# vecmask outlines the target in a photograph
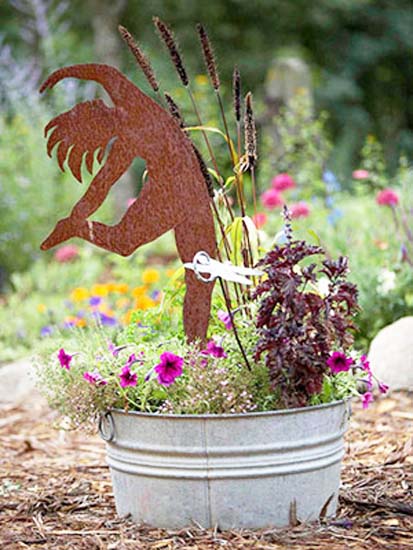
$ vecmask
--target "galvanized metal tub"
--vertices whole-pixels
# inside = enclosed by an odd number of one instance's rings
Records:
[[[326,405],[270,412],[227,415],[159,415],[115,410],[108,413],[100,426],[101,435],[107,442],[107,459],[111,472],[117,512],[122,516],[130,514],[134,521],[166,528],[178,528],[198,524],[205,528],[218,526],[222,529],[241,528],[279,527],[288,525],[293,517],[303,522],[316,519],[321,515],[331,516],[335,514],[340,481],[340,471],[344,448],[343,438],[349,415],[349,403],[339,401]]]

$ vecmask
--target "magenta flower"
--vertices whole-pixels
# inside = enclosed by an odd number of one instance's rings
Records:
[[[385,394],[389,390],[389,386],[388,385],[384,383],[379,381],[378,384],[378,386],[380,393]]]
[[[169,386],[174,382],[176,378],[182,375],[184,362],[183,358],[176,355],[171,352],[165,352],[161,354],[160,359],[161,362],[155,366],[154,370],[158,375],[158,382],[165,386]]]
[[[229,313],[224,311],[224,310],[219,309],[221,310],[218,310],[217,315],[218,319],[223,322],[226,329],[227,330],[232,330],[233,327],[231,317]]]
[[[257,229],[259,229],[264,226],[267,221],[267,216],[265,213],[261,212],[257,212],[256,214],[252,216],[252,219]]]
[[[364,393],[362,397],[362,403],[363,409],[367,409],[370,404],[373,400],[373,397],[372,392],[368,391]]]
[[[376,200],[377,204],[381,205],[390,206],[397,206],[399,202],[399,197],[397,193],[392,189],[390,188],[386,188],[378,193],[376,197]]]
[[[120,383],[121,387],[124,388],[128,386],[136,386],[137,384],[137,374],[132,372],[131,373],[130,367],[127,363],[122,369],[120,375],[119,373]]]
[[[83,374],[83,378],[89,383],[97,385],[102,386],[107,384],[107,382],[101,375],[97,370],[95,370],[91,372],[88,371]]]
[[[287,173],[281,173],[279,174],[273,178],[271,183],[273,189],[279,192],[294,188],[296,184],[292,177]]]
[[[263,193],[262,193],[261,197],[261,201],[264,207],[270,210],[280,207],[284,205],[284,200],[279,191],[273,189],[269,189]]]
[[[327,364],[330,368],[333,373],[336,373],[344,371],[348,371],[354,362],[352,358],[346,356],[343,352],[335,351],[330,356],[327,361]]]
[[[296,203],[294,203],[289,206],[289,209],[291,213],[291,217],[294,219],[297,218],[304,218],[309,216],[310,214],[310,207],[306,202],[302,201]]]
[[[73,357],[73,355],[71,355],[67,354],[63,348],[61,348],[58,353],[58,357],[61,367],[66,368],[64,369],[70,370],[70,363]]]
[[[210,340],[207,345],[207,349],[200,352],[204,355],[209,355],[218,358],[226,358],[227,356],[222,346],[218,345],[214,340]]]
[[[352,177],[357,180],[361,180],[369,178],[370,174],[367,170],[363,169],[357,169],[352,172]]]

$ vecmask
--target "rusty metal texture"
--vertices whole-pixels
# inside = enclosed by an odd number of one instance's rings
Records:
[[[91,182],[86,192],[73,208],[69,216],[59,221],[52,232],[40,247],[47,250],[73,237],[79,237],[97,246],[127,257],[141,246],[154,240],[169,230],[174,229],[177,249],[182,262],[191,262],[197,251],[204,250],[212,257],[216,257],[216,240],[208,190],[191,142],[171,115],[143,92],[114,67],[102,64],[85,64],[66,67],[53,72],[40,88],[40,93],[52,88],[61,80],[68,77],[95,81],[102,85],[112,100],[114,107],[109,107],[101,100],[87,101],[56,117],[47,124],[44,135],[48,136],[47,148],[49,156],[57,146],[57,160],[62,171],[66,160],[72,174],[81,182],[82,178],[81,167],[84,158],[87,170],[92,173],[95,152],[100,163],[104,158],[105,152],[109,148],[106,160]],[[130,166],[136,156],[145,160],[149,176],[136,200],[128,209],[118,224],[110,226],[88,219],[101,205],[112,187]],[[195,273],[185,270],[186,292],[184,303],[184,326],[188,340],[205,339],[209,320],[213,283],[207,284],[197,281]]]

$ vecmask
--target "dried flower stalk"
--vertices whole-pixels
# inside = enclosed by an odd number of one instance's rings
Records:
[[[155,92],[159,92],[159,83],[155,75],[154,71],[150,62],[142,50],[136,42],[133,37],[125,27],[119,25],[118,28],[120,34],[122,38],[128,46],[145,76],[150,85]]]
[[[245,116],[244,120],[245,142],[246,153],[248,161],[250,168],[255,167],[257,158],[257,150],[256,129],[255,120],[253,111],[252,100],[252,95],[249,91],[245,99]]]
[[[197,148],[196,146],[193,146],[194,151],[197,157],[201,171],[208,189],[209,196],[213,199],[214,197],[214,192],[212,179],[207,167],[207,166],[201,154]]]
[[[199,35],[200,40],[204,58],[207,70],[211,80],[211,82],[215,91],[218,91],[220,87],[220,81],[215,58],[212,46],[205,28],[202,24],[198,23],[196,28]]]
[[[241,119],[241,86],[240,73],[237,67],[234,67],[233,78],[233,94],[234,112],[236,121],[239,123]]]
[[[179,51],[178,46],[173,33],[169,27],[161,20],[157,17],[153,17],[153,21],[161,39],[162,39],[169,52],[172,61],[175,67],[182,84],[186,87],[189,85],[189,80],[187,72],[183,63],[183,60]]]
[[[166,102],[168,108],[171,115],[176,119],[182,129],[185,127],[185,123],[180,109],[172,97],[169,93],[165,92],[164,95]]]

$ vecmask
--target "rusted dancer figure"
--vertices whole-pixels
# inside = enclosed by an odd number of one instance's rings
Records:
[[[56,71],[42,84],[40,92],[53,88],[62,79],[70,77],[98,82],[105,88],[115,107],[109,107],[101,100],[86,101],[50,121],[45,129],[45,135],[49,134],[47,148],[49,156],[56,145],[59,166],[63,171],[65,159],[74,176],[81,182],[81,169],[84,156],[87,169],[92,173],[95,151],[99,162],[103,160],[106,148],[112,142],[106,161],[94,178],[83,197],[76,204],[68,217],[61,220],[40,248],[47,250],[73,237],[79,237],[107,250],[127,257],[140,247],[174,228],[178,252],[183,262],[191,262],[197,251],[204,250],[213,258],[216,252],[216,240],[208,190],[191,142],[170,114],[145,94],[114,67],[101,64],[86,64],[66,67]],[[131,164],[136,156],[145,160],[149,176],[136,200],[128,209],[118,224],[111,226],[87,220],[104,201],[109,191]],[[187,289],[184,304],[184,325],[188,340],[205,339],[209,318],[213,283],[206,284],[197,280],[193,272],[187,269],[185,275]]]

